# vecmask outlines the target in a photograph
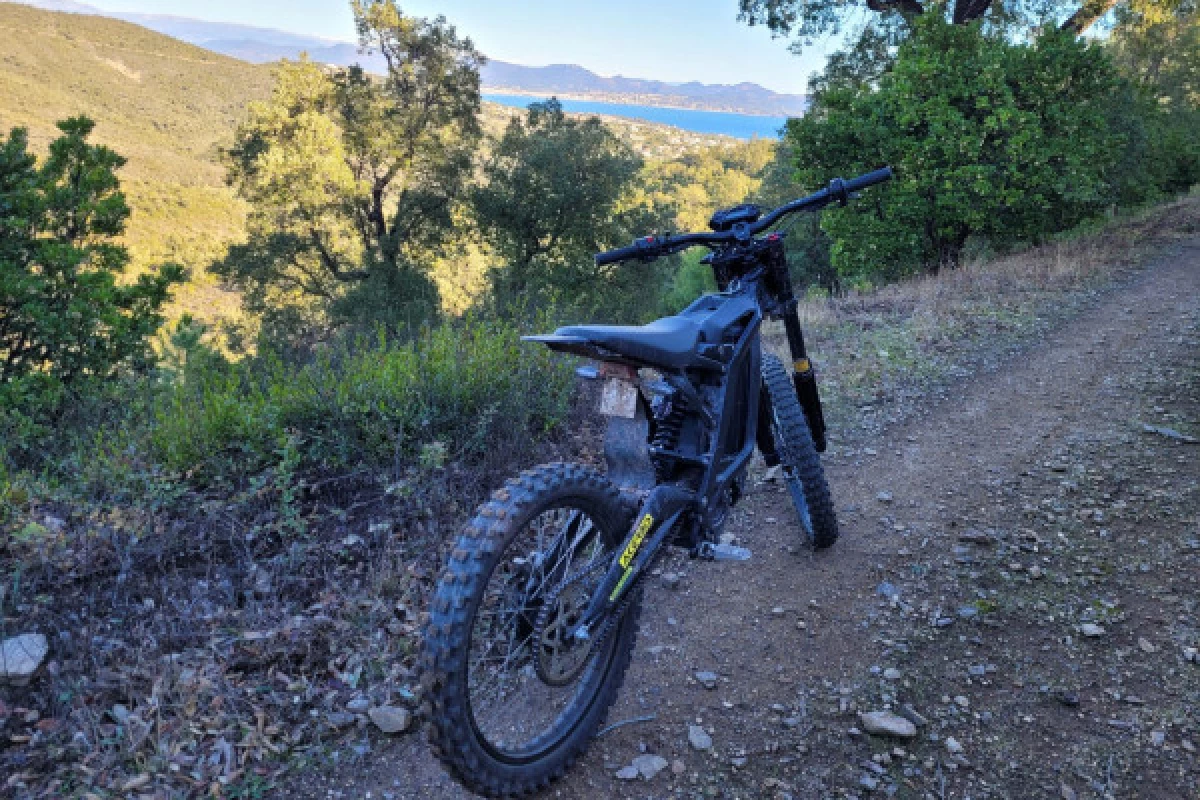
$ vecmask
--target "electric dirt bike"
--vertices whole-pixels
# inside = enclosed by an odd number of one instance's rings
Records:
[[[432,601],[421,661],[431,745],[451,774],[469,789],[496,797],[541,789],[561,776],[581,754],[603,721],[629,666],[638,624],[642,581],[668,543],[683,546],[698,558],[745,558],[750,553],[720,540],[727,514],[743,493],[748,465],[757,446],[768,465],[779,467],[795,507],[802,536],[815,548],[831,547],[839,535],[834,508],[818,455],[825,450],[826,434],[814,373],[806,351],[786,261],[782,234],[771,230],[785,216],[848,201],[853,193],[891,178],[887,168],[847,181],[835,180],[825,189],[764,214],[757,206],[743,205],[717,212],[710,221],[711,232],[647,237],[628,247],[596,255],[598,266],[635,259],[647,261],[697,245],[706,246],[720,293],[703,295],[679,314],[639,327],[582,325],[524,339],[597,362],[579,372],[600,381],[600,410],[608,419],[604,448],[607,473],[569,462],[544,465],[520,474],[481,506],[454,546]],[[767,316],[783,320],[792,359],[791,372],[775,355],[761,352],[759,329]]]

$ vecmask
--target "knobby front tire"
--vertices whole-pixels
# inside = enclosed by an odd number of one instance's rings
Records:
[[[809,529],[806,533],[813,547],[823,549],[832,546],[840,536],[831,493],[802,407],[796,395],[792,379],[778,357],[772,354],[764,354],[762,358],[762,377],[772,410],[775,441],[786,481],[800,481],[804,508],[799,501],[795,503],[802,527],[806,526],[806,516]]]
[[[615,699],[631,659],[640,615],[640,589],[617,624],[593,651],[575,651],[563,636],[579,613],[579,606],[625,537],[630,516],[615,487],[599,472],[577,464],[555,463],[523,472],[483,504],[457,541],[435,592],[421,656],[422,676],[431,747],[453,777],[470,790],[493,798],[538,792],[563,775],[588,746]]]

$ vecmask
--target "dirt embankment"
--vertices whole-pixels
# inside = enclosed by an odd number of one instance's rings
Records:
[[[985,373],[931,394],[878,431],[847,440],[827,459],[845,533],[833,551],[814,557],[799,550],[785,493],[777,485],[759,485],[740,509],[731,528],[755,554],[748,564],[704,564],[673,558],[661,568],[684,576],[679,589],[652,584],[633,667],[610,723],[652,717],[605,733],[554,794],[566,797],[786,797],[880,796],[953,798],[1200,797],[1200,667],[1194,651],[1200,640],[1200,445],[1187,439],[1200,433],[1200,240],[1183,238],[1144,269],[1096,296],[1032,347],[996,359]],[[431,798],[463,796],[432,760],[417,736],[376,747],[351,769],[336,769],[305,785],[310,796]],[[920,723],[917,737],[905,741],[864,734],[859,712],[904,708]],[[614,773],[644,751],[663,755],[672,765],[650,781],[620,782]],[[714,744],[702,752],[689,744],[688,725],[704,726]],[[696,670],[719,674],[715,690],[694,680]]]

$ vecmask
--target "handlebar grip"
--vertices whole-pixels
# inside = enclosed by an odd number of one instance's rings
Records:
[[[885,167],[849,180],[845,181],[844,186],[847,192],[856,192],[871,186],[891,180],[894,176],[893,170],[889,167]]]
[[[638,257],[639,253],[639,249],[636,245],[623,248],[616,249],[596,254],[594,259],[597,266],[602,266],[632,259]]]
[[[651,260],[659,255],[659,242],[654,236],[636,240],[633,245],[596,254],[594,258],[596,266],[601,266],[636,259]]]

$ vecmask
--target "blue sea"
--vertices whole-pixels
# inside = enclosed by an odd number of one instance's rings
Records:
[[[787,118],[770,116],[671,108],[581,100],[560,99],[564,111],[572,113],[610,115],[648,121],[672,126],[698,133],[723,135],[743,139],[758,138],[777,138]],[[532,96],[484,93],[482,98],[502,105],[524,108],[542,98]]]

